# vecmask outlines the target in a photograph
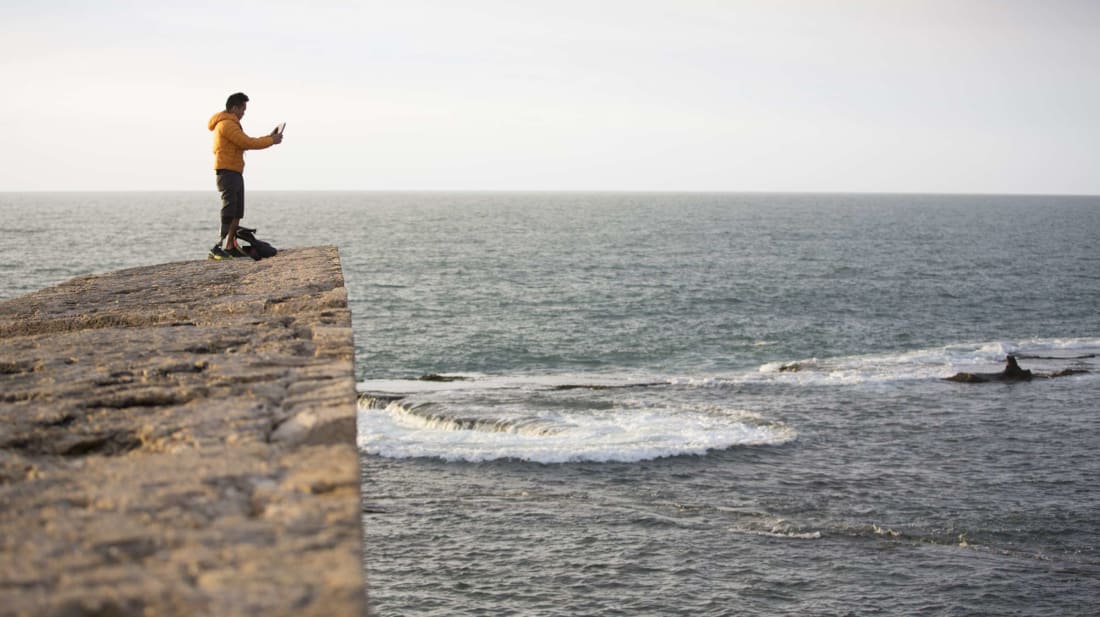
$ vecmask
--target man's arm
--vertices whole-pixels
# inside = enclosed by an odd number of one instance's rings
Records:
[[[250,137],[245,134],[239,123],[233,122],[222,122],[223,136],[228,140],[243,150],[264,149],[269,147],[277,143],[272,135],[256,138]]]

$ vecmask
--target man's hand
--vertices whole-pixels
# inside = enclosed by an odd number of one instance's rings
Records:
[[[283,134],[279,132],[277,128],[272,131],[271,135],[274,144],[280,144],[283,140]]]

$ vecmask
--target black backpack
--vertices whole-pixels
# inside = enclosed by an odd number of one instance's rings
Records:
[[[236,234],[237,239],[249,243],[240,247],[243,251],[255,260],[272,257],[277,254],[277,249],[269,243],[255,237],[256,229],[242,227],[238,227]]]

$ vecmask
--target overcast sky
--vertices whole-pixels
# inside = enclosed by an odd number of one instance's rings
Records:
[[[285,144],[246,156],[248,189],[834,191],[1100,194],[1100,2],[1089,0],[815,0],[539,1],[509,0],[334,2],[75,2],[3,2],[0,12],[0,190],[212,190],[214,185],[207,121],[233,91],[252,97],[243,127],[251,135],[267,134],[277,122],[287,121]]]

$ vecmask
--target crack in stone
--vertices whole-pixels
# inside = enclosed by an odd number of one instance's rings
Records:
[[[160,407],[180,405],[187,403],[192,397],[188,395],[175,392],[166,392],[162,390],[153,390],[142,392],[126,392],[114,397],[89,400],[83,407],[90,408],[125,409],[135,407]]]

